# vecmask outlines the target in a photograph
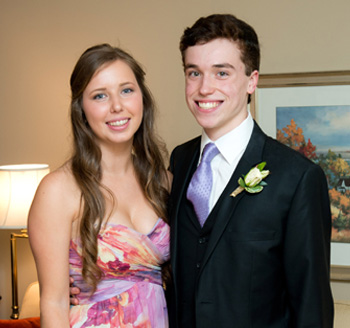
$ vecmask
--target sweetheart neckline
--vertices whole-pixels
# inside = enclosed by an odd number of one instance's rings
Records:
[[[138,234],[146,236],[150,236],[155,230],[159,223],[162,221],[166,224],[166,223],[162,218],[158,218],[154,225],[150,231],[149,233],[143,233],[136,230],[123,224],[119,223],[107,222],[105,226],[106,226],[110,225],[115,227],[119,226],[125,228]]]

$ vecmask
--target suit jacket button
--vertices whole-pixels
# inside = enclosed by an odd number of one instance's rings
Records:
[[[196,264],[197,269],[198,268],[199,269],[201,265],[199,262]]]

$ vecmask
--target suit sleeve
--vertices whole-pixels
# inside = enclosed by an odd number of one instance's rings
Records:
[[[301,179],[296,190],[290,209],[287,222],[284,249],[284,265],[288,296],[290,304],[292,327],[333,327],[333,303],[329,280],[330,276],[330,249],[331,227],[331,217],[327,184],[325,176],[321,168],[316,165],[311,165]]]
[[[173,173],[174,161],[174,152],[172,152],[170,156],[170,160],[168,170],[172,173]]]
[[[178,147],[176,147],[171,153],[170,158],[170,162],[168,170],[172,173],[174,174],[175,166],[175,160],[176,154]]]

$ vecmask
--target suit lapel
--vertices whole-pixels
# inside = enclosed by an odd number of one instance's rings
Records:
[[[234,198],[229,195],[238,187],[238,180],[243,174],[246,175],[251,168],[263,161],[262,155],[265,142],[266,136],[255,122],[252,135],[246,149],[233,174],[227,185],[209,216],[215,216],[215,222],[209,239],[208,246],[201,265],[200,273],[202,271],[226,228],[228,223],[234,215],[235,210],[241,199],[245,196],[246,192],[244,191]]]

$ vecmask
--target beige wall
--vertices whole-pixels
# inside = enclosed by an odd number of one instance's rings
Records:
[[[146,68],[148,81],[160,108],[158,124],[160,133],[166,141],[169,149],[200,132],[194,120],[187,111],[183,94],[184,83],[178,46],[179,38],[184,28],[201,16],[213,13],[232,13],[245,20],[255,27],[260,37],[262,52],[261,73],[273,73],[319,71],[348,70],[350,66],[349,18],[350,4],[349,0],[296,0],[292,1],[268,0],[235,1],[231,0],[139,0],[129,1],[107,0],[62,0],[58,1],[38,0],[0,0],[0,164],[47,162],[54,170],[69,156],[70,146],[70,128],[68,119],[69,87],[68,81],[72,68],[81,52],[93,44],[105,42],[120,46],[133,54]],[[0,270],[0,318],[8,317],[10,304],[8,273],[9,259],[9,250],[1,247]],[[6,233],[0,232],[1,246],[4,238],[8,238]],[[345,296],[343,286],[341,298],[350,294],[349,288]],[[25,285],[24,281],[20,281],[21,286]]]

